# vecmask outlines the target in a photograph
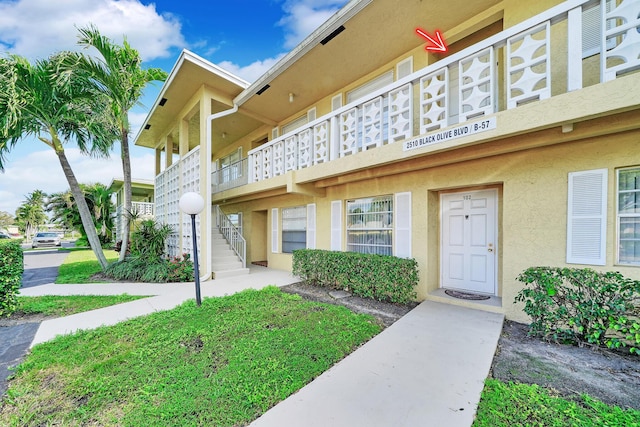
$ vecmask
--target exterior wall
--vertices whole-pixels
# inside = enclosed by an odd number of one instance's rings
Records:
[[[440,193],[493,188],[498,189],[499,204],[497,253],[498,259],[498,296],[502,298],[502,309],[509,319],[527,321],[520,306],[514,304],[514,297],[522,286],[515,278],[526,268],[540,265],[551,266],[590,267],[605,271],[616,270],[631,278],[640,279],[640,267],[615,265],[616,231],[615,227],[616,185],[615,168],[640,165],[640,152],[633,148],[640,138],[640,130],[603,137],[597,137],[535,149],[376,178],[374,169],[369,179],[328,187],[324,197],[285,195],[224,207],[230,211],[241,210],[248,219],[254,211],[268,211],[267,229],[262,232],[266,238],[269,267],[290,270],[292,255],[271,252],[271,209],[297,206],[315,203],[317,211],[316,235],[317,249],[331,249],[330,234],[331,201],[371,197],[409,191],[412,193],[412,255],[419,263],[420,278],[418,300],[428,298],[440,285]],[[568,172],[607,168],[609,172],[607,231],[607,265],[600,267],[566,264],[566,248]],[[346,235],[343,204],[343,250],[345,250]],[[399,166],[399,172],[404,166],[410,169],[409,164]],[[534,137],[524,135],[521,140]],[[256,230],[248,230],[248,237]]]

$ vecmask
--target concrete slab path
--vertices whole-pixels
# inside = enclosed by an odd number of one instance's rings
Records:
[[[22,296],[57,295],[117,295],[125,293],[132,295],[149,295],[151,297],[73,315],[42,321],[31,344],[31,347],[54,338],[58,335],[68,334],[83,329],[91,329],[107,325],[112,325],[125,320],[158,311],[171,309],[189,299],[195,299],[195,284],[187,283],[162,284],[150,283],[75,284],[71,285],[48,284],[20,290]],[[269,285],[282,286],[300,281],[289,272],[261,267],[251,267],[251,274],[201,282],[201,297],[223,296],[233,294],[246,289],[261,289]]]
[[[485,381],[488,374],[503,324],[503,315],[426,301],[296,393],[272,408],[249,426],[254,427],[332,426],[401,427],[429,426],[440,427],[471,426]]]

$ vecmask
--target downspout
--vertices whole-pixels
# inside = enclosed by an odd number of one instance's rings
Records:
[[[206,172],[205,187],[206,191],[205,195],[206,217],[206,228],[211,234],[212,226],[212,192],[211,188],[212,158],[212,124],[213,120],[232,114],[238,111],[238,105],[234,103],[233,108],[209,115],[207,118],[206,137],[205,152],[206,150]],[[208,246],[208,256],[205,265],[205,274],[201,278],[201,280],[206,280],[210,278],[212,274],[212,268],[213,244],[211,237],[207,238]]]

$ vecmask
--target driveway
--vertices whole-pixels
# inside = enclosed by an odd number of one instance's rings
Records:
[[[0,326],[0,370],[0,395],[4,395],[7,389],[7,379],[12,373],[9,368],[17,365],[22,361],[39,327],[39,322],[18,324],[11,326]],[[43,250],[41,251],[29,251],[24,253],[24,268],[22,288],[34,287],[54,282],[57,276],[59,267],[69,253],[55,250]]]

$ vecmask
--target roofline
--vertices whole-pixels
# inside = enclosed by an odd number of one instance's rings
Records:
[[[323,24],[306,38],[265,73],[242,92],[233,100],[234,104],[241,105],[247,101],[268,84],[285,71],[293,64],[306,54],[328,36],[372,2],[374,0],[352,0],[346,5],[332,16]]]
[[[243,79],[218,66],[196,54],[186,49],[183,49],[163,85],[161,90],[154,101],[152,106],[140,128],[140,130],[144,129],[150,119],[158,106],[160,101],[164,96],[178,72],[184,62],[188,61],[198,66],[231,82],[244,89],[250,86],[250,83]],[[140,133],[139,131],[134,141],[135,146]]]

